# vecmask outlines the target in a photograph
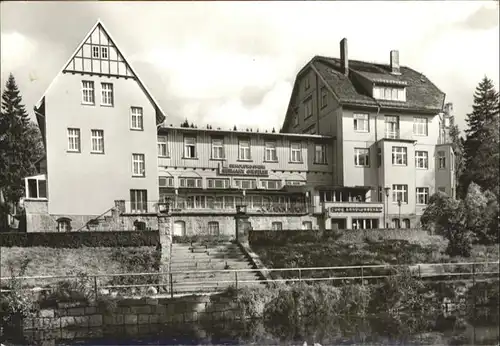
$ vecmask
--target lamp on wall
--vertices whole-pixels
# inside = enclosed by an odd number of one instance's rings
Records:
[[[386,199],[385,198],[386,206],[384,214],[384,223],[386,228],[388,228],[387,220],[388,206],[388,200],[390,189],[390,187],[384,187],[384,188]]]

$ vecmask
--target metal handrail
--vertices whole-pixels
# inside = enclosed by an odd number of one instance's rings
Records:
[[[155,275],[159,276],[163,275],[176,274],[207,273],[216,273],[225,272],[229,273],[240,272],[256,272],[263,271],[280,272],[311,271],[332,270],[355,269],[388,268],[414,267],[427,266],[431,267],[438,266],[448,266],[455,265],[457,266],[495,264],[500,264],[500,261],[489,261],[485,262],[474,262],[452,263],[431,263],[409,264],[404,264],[394,265],[390,264],[370,265],[348,266],[316,267],[275,268],[249,269],[220,269],[176,271],[166,272],[152,272],[130,273],[97,274],[89,275],[87,277],[110,277]],[[19,279],[23,280],[44,279],[75,279],[81,277],[77,275],[70,275],[66,276],[62,275],[60,276],[47,276],[1,277],[0,280],[4,280]],[[438,273],[438,277],[446,274],[444,273]],[[471,274],[469,272],[463,274]]]

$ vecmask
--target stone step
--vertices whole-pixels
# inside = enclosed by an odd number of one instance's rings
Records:
[[[204,262],[198,261],[176,262],[170,263],[170,268],[176,267],[181,268],[190,267],[194,267],[198,268],[203,267],[207,267],[218,266],[218,267],[227,265],[230,266],[238,266],[251,267],[251,264],[249,262],[239,261],[233,261],[230,260],[226,261],[208,261]]]
[[[173,288],[174,290],[174,294],[179,293],[183,293],[210,292],[222,290],[226,289],[226,288],[234,285],[229,283],[227,284],[218,284],[220,285],[212,284],[205,284],[193,286],[194,285],[183,285],[175,284]],[[244,283],[238,284],[238,288],[245,287],[258,287],[264,284],[264,282],[258,282],[254,283]]]
[[[229,273],[192,273],[172,274],[173,280],[177,280],[181,279],[185,280],[190,279],[205,279],[203,278],[209,279],[232,280],[236,277],[234,272]],[[252,280],[258,278],[258,272],[238,272],[238,279],[244,280],[245,279]]]
[[[227,256],[226,257],[222,256],[220,257],[200,257],[196,258],[182,257],[174,257],[170,258],[170,263],[192,263],[197,262],[201,263],[220,262],[230,261],[235,262],[243,262],[247,263],[249,259],[244,256],[238,256],[240,257],[232,256],[233,257]]]

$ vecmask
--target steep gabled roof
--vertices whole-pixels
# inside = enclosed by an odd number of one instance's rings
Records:
[[[390,66],[388,65],[355,60],[349,60],[349,76],[345,76],[342,71],[341,59],[320,56],[316,56],[312,62],[313,65],[328,83],[340,101],[341,105],[360,106],[376,106],[380,105],[382,108],[407,110],[419,112],[437,113],[441,111],[444,104],[445,94],[439,89],[427,78],[422,74],[406,66],[401,66],[399,75],[392,74]],[[370,91],[363,86],[363,81],[370,84],[389,85],[397,85],[406,87],[406,102],[382,100],[376,100],[370,95]]]
[[[156,109],[156,118],[158,124],[163,123],[166,117],[166,115],[156,100],[149,91],[130,64],[126,61],[125,56],[115,43],[116,42],[105,28],[103,24],[99,18],[92,28],[87,34],[64,65],[35,106],[35,110],[38,110],[43,103],[45,96],[61,73],[73,73],[92,74],[135,79]],[[93,46],[98,47],[97,58],[91,58]],[[106,47],[106,55],[102,55],[101,47]]]

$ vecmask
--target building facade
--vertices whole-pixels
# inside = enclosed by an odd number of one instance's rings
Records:
[[[27,231],[156,228],[154,216],[162,205],[168,203],[174,220],[174,235],[214,234],[234,234],[236,208],[246,208],[249,227],[256,229],[335,229],[399,227],[415,227],[429,197],[437,189],[453,194],[453,152],[446,142],[443,109],[444,94],[422,75],[397,63],[397,54],[391,53],[391,71],[387,66],[347,60],[347,41],[341,43],[342,59],[315,57],[298,73],[281,133],[166,126],[166,116],[99,20],[78,47],[35,107],[35,111],[45,144],[46,158],[37,164],[41,174],[26,178],[26,195],[25,202]],[[119,222],[119,215],[128,218]]]

